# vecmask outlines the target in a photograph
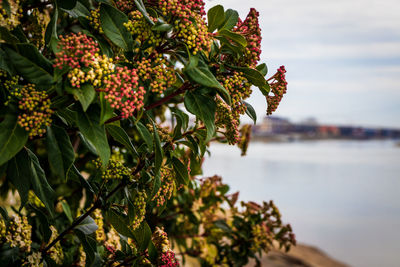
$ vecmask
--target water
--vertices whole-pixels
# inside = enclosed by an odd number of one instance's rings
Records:
[[[335,258],[356,267],[373,267],[377,266],[392,267],[400,267],[400,147],[396,147],[394,141],[315,141],[309,142],[268,144],[264,143],[251,143],[246,157],[241,157],[238,147],[215,144],[211,146],[211,159],[207,159],[204,164],[204,171],[206,176],[220,174],[231,187],[231,192],[240,191],[240,199],[259,201],[273,199],[283,215],[283,221],[291,223],[296,234],[298,241],[317,246]]]

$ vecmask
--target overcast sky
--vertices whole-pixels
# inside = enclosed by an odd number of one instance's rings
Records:
[[[269,75],[273,74],[280,65],[285,65],[287,70],[288,90],[275,115],[287,117],[294,121],[299,121],[314,116],[319,122],[368,126],[385,126],[400,127],[400,0],[231,0],[206,0],[206,9],[218,4],[237,10],[243,20],[252,6],[260,12],[260,26],[262,30],[262,49],[261,60],[269,66]],[[265,98],[256,89],[249,101],[255,108],[260,119],[264,116],[266,108]]]

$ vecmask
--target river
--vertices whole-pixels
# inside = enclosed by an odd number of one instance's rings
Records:
[[[314,141],[287,143],[265,143],[255,142],[250,144],[247,156],[241,158],[239,148],[227,145],[211,144],[211,157],[204,162],[204,174],[208,176],[216,174],[221,175],[231,187],[231,192],[240,191],[240,199],[259,201],[273,199],[281,211],[284,222],[290,222],[299,242],[317,246],[333,257],[354,267],[400,267],[400,148],[392,141],[338,141]]]

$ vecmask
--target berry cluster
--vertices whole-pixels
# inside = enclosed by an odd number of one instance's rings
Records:
[[[201,0],[190,1],[192,0],[158,0],[158,6],[162,11],[164,16],[172,14],[172,20],[171,22],[174,26],[175,36],[183,42],[191,50],[194,55],[199,51],[210,51],[212,40],[204,17],[205,13],[204,8],[204,2]]]
[[[162,228],[156,227],[154,233],[153,231],[152,240],[157,250],[159,255],[158,258],[158,266],[167,267],[172,267],[179,266],[179,264],[175,257],[175,255],[170,246],[170,241],[169,243],[168,237],[166,233]]]
[[[172,138],[170,133],[170,129],[168,126],[164,127],[158,126],[158,125],[156,126],[157,132],[158,134],[161,142],[172,142]],[[148,124],[146,125],[149,130],[153,135],[154,133],[153,124]]]
[[[99,242],[101,242],[105,241],[106,237],[105,235],[103,218],[102,213],[100,209],[96,209],[93,213],[93,218],[95,222],[98,227],[95,233],[96,240]]]
[[[245,49],[245,54],[242,58],[240,63],[244,66],[255,68],[257,63],[260,59],[261,49],[261,32],[258,21],[259,13],[252,7],[246,18],[243,22],[239,19],[238,23],[234,29],[235,32],[240,34],[244,36],[247,41],[247,45]]]
[[[9,224],[7,229],[4,220],[0,219],[0,244],[4,242],[9,243],[11,247],[18,247],[22,251],[30,252],[31,246],[31,226],[28,222],[27,217],[23,216],[21,217],[18,215],[13,215],[10,219]]]
[[[39,252],[33,252],[33,253],[28,256],[27,255],[26,261],[27,265],[33,267],[43,267],[42,258],[42,254]],[[24,264],[23,266],[25,266]]]
[[[144,220],[146,211],[146,203],[147,195],[144,190],[137,193],[137,194],[133,204],[134,204],[135,210],[137,211],[133,220],[130,226],[132,230],[134,230],[139,227],[142,221]]]
[[[252,125],[248,124],[245,125],[244,124],[240,130],[240,134],[241,134],[240,140],[237,145],[241,150],[241,156],[245,156],[247,151],[251,136]]]
[[[104,244],[106,248],[110,251],[122,250],[121,249],[120,237],[117,231],[111,226],[111,227],[107,234],[107,238]]]
[[[229,76],[219,75],[218,78],[221,82],[224,87],[229,91],[233,103],[241,102],[240,101],[240,100],[248,98],[251,94],[252,92],[251,87],[251,83],[249,83],[247,79],[244,76],[242,72],[235,71]]]
[[[118,9],[125,13],[130,11],[135,8],[135,4],[134,1],[130,0],[118,0],[114,1],[115,4]]]
[[[251,232],[253,236],[253,238],[252,245],[250,249],[255,252],[256,252],[260,249],[261,249],[266,253],[268,253],[272,247],[273,233],[270,232],[268,228],[265,224],[258,224],[253,226]]]
[[[266,97],[268,105],[267,111],[267,115],[271,115],[277,108],[287,90],[287,83],[285,77],[285,75],[286,71],[284,66],[281,66],[277,71],[277,73],[272,76],[269,80],[271,82],[269,82],[271,90],[274,95],[272,96],[268,96]]]
[[[104,170],[102,174],[102,178],[107,180],[114,179],[122,179],[125,177],[127,177],[131,178],[131,171],[129,167],[124,166],[124,160],[122,155],[118,152],[114,151],[108,163],[106,170]],[[96,169],[101,169],[102,167],[102,163],[100,159],[96,159],[94,162]]]
[[[23,113],[18,116],[18,124],[28,132],[31,139],[35,136],[42,136],[46,131],[46,126],[50,125],[52,121],[51,117],[54,111],[50,109],[51,103],[50,99],[48,98],[48,94],[44,91],[37,91],[34,84],[28,84],[14,90],[10,92],[13,97],[19,99],[18,107]]]
[[[68,67],[72,70],[68,73],[68,77],[73,87],[80,88],[81,84],[88,82],[92,83],[96,87],[101,86],[108,75],[112,73],[114,69],[114,65],[112,59],[105,56],[106,55],[100,56],[99,53],[100,51],[98,45],[94,40],[82,33],[75,34],[73,33],[66,36],[61,36],[58,46],[61,51],[56,53],[56,57],[54,67],[61,69]]]
[[[90,11],[90,15],[86,17],[89,21],[90,25],[98,32],[101,34],[103,34],[104,33],[102,27],[101,28],[100,15],[100,8],[98,8]]]
[[[216,110],[216,126],[219,127],[225,127],[225,136],[229,144],[233,145],[237,143],[239,140],[239,129],[238,131],[239,122],[232,112],[232,111],[231,107],[224,102],[218,97],[216,103],[217,103]]]
[[[157,207],[163,206],[165,202],[171,198],[174,188],[174,172],[171,168],[165,167],[164,167],[160,169],[161,175],[161,186],[157,193],[154,196],[152,200],[153,201],[155,200],[157,204]]]
[[[124,25],[132,35],[136,37],[136,41],[142,45],[145,41],[149,44],[154,44],[152,45],[158,46],[162,40],[161,35],[160,33],[154,32],[151,30],[151,26],[145,19],[143,15],[140,11],[136,10],[131,12],[130,11],[129,16],[130,20],[128,22],[124,23]],[[151,19],[155,22],[158,21],[154,18]]]
[[[30,37],[30,42],[31,42],[39,48],[44,46],[45,44],[45,40],[44,40],[46,28],[50,20],[50,16],[46,13],[42,13],[38,8],[34,8],[36,9],[33,9],[31,14],[28,18],[28,21],[25,23],[23,25],[24,32]]]
[[[170,87],[175,83],[176,79],[174,68],[167,60],[167,59],[160,54],[157,54],[153,60],[144,58],[138,63],[138,74],[141,80],[145,82],[149,82],[149,88],[151,88],[151,91],[155,93],[162,94],[166,89]]]
[[[53,259],[56,264],[60,265],[63,263],[64,255],[60,242],[58,241],[57,243],[48,250],[48,254],[49,254],[51,259]],[[49,244],[54,241],[57,237],[58,236],[58,232],[56,228],[54,226],[50,226],[50,231],[51,229],[52,234],[49,241]]]
[[[139,86],[139,78],[135,69],[129,69],[126,67],[116,67],[115,72],[109,76],[107,80],[104,81],[104,86],[106,93],[105,99],[110,103],[112,108],[120,109],[122,118],[127,118],[130,116],[132,116],[134,111],[143,107],[143,102],[145,90],[142,86]]]
[[[10,14],[7,14],[7,12],[3,7],[3,2],[4,1],[0,0],[0,26],[3,27],[8,28],[6,29],[11,30],[13,29],[20,24],[20,17],[21,19],[23,15],[23,11],[19,6],[21,1],[17,0],[8,0],[8,1],[10,5]]]

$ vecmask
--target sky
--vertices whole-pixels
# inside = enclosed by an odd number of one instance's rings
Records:
[[[296,122],[315,117],[319,122],[328,124],[388,127],[400,128],[400,0],[244,0],[206,0],[206,10],[220,3],[226,9],[231,8],[238,11],[241,18],[245,18],[250,8],[254,6],[260,13],[260,27],[262,31],[262,47],[261,62],[267,63],[269,70],[268,75],[273,75],[279,66],[285,65],[287,71],[288,91],[274,115],[286,117]],[[248,101],[256,110],[259,120],[265,116],[266,106],[265,98],[254,87],[254,93]]]

